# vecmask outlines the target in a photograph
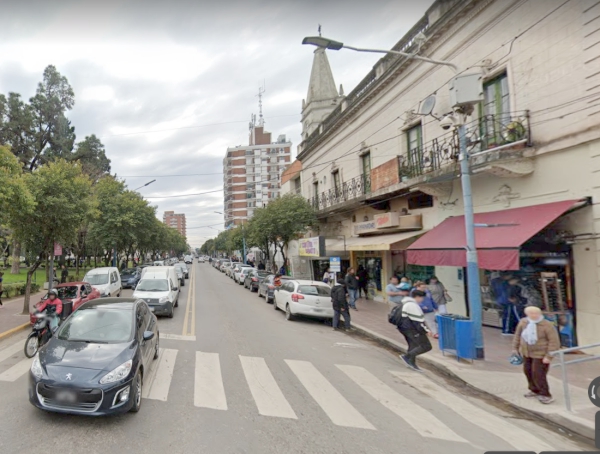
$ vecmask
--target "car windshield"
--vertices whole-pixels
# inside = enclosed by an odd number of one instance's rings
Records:
[[[69,286],[67,287],[57,287],[56,289],[58,293],[58,298],[62,300],[69,299],[73,299],[77,297],[78,290],[78,286]],[[47,295],[43,298],[45,299],[49,296]]]
[[[260,278],[264,278],[268,276],[269,274],[269,273],[261,271],[257,271],[259,272],[255,272],[255,276],[256,275]]]
[[[90,309],[79,310],[73,313],[65,322],[60,329],[57,337],[61,340],[86,342],[95,343],[118,343],[127,342],[132,339],[133,331],[132,313],[128,310],[120,310],[97,308],[88,308]]]
[[[128,276],[135,275],[136,271],[136,269],[126,269],[121,272],[122,277],[123,276]]]
[[[298,289],[298,293],[306,295],[323,296],[330,296],[331,290],[329,286],[317,285],[300,285]]]
[[[92,285],[100,285],[107,284],[108,282],[108,273],[104,274],[89,274],[85,276],[84,281],[89,283]]]
[[[141,280],[135,290],[141,291],[156,292],[160,291],[163,292],[169,290],[168,283],[167,279],[147,279],[145,280]]]

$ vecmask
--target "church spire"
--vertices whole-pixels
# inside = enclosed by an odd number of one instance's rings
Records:
[[[321,101],[335,99],[339,96],[336,87],[330,65],[324,48],[319,47],[314,51],[314,55],[307,97],[306,101],[307,105],[315,101]]]

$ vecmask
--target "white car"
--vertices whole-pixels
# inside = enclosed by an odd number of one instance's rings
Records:
[[[233,279],[234,275],[234,270],[236,266],[241,265],[241,263],[239,262],[232,262],[230,263],[225,268],[225,274],[231,278]]]
[[[100,291],[101,297],[120,297],[122,285],[119,270],[115,267],[103,267],[89,270],[84,277],[83,281],[88,283]]]
[[[237,267],[237,268],[234,272],[234,281],[241,285],[242,285],[247,273],[254,268],[248,265],[241,265]]]
[[[203,257],[199,257],[198,259],[198,263],[203,263],[205,262],[205,258]]]
[[[296,315],[322,319],[329,319],[333,318],[333,308],[331,300],[331,288],[323,282],[306,280],[295,280],[291,279],[283,281],[281,287],[275,289],[273,306],[275,310],[280,309],[285,311],[286,319],[292,321]]]

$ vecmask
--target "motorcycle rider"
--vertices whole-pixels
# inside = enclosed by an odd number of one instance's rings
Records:
[[[51,318],[50,321],[50,328],[53,333],[58,326],[63,307],[62,301],[58,297],[58,291],[55,289],[51,289],[48,293],[48,298],[40,303],[37,307],[38,311],[42,312],[50,306],[54,306],[55,310],[53,314],[49,314]]]

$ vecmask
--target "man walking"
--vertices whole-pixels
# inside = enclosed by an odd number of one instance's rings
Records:
[[[359,285],[357,275],[356,277],[354,268],[349,268],[344,282],[349,296],[349,305],[353,310],[358,310],[356,306],[356,301],[358,293]]]
[[[359,299],[364,291],[365,299],[369,300],[368,289],[368,283],[369,277],[367,269],[362,265],[360,265],[357,273],[359,288],[358,293]]]
[[[66,283],[67,281],[68,274],[68,270],[66,266],[62,264],[61,269],[61,283]]]
[[[400,290],[399,285],[399,280],[397,276],[393,275],[390,279],[390,283],[386,287],[386,294],[390,303],[397,304],[401,304],[404,297],[408,296],[408,291],[404,291]]]
[[[335,283],[331,291],[331,297],[334,313],[332,322],[333,330],[337,332],[340,318],[341,314],[344,318],[345,330],[351,330],[349,308],[347,300],[348,294],[347,290],[344,285],[343,281],[341,279]]]
[[[405,338],[408,346],[406,355],[400,355],[400,357],[409,368],[420,372],[421,370],[416,363],[416,357],[431,350],[432,346],[428,338],[430,333],[424,322],[425,321],[423,312],[418,304],[425,298],[425,293],[419,290],[414,290],[411,297],[404,297],[402,304],[402,318],[397,328]]]

